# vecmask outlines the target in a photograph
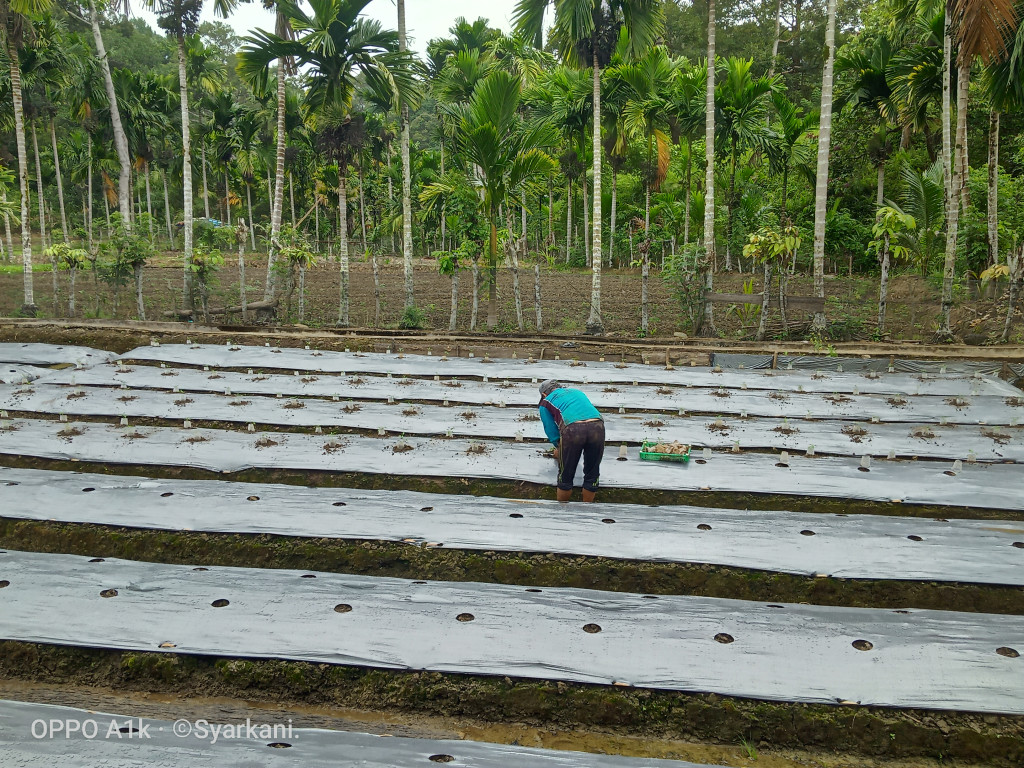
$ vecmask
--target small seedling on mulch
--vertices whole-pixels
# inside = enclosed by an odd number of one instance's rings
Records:
[[[195,401],[191,398],[182,398],[174,401],[174,404],[179,407],[183,407],[187,405],[191,404]]]
[[[606,393],[616,393],[620,392],[619,388],[610,386],[609,387],[605,387],[602,391]]]
[[[674,390],[668,387],[660,387],[656,390],[659,395],[672,395],[674,392]]]
[[[720,434],[728,434],[730,431],[730,427],[724,423],[713,422],[706,425],[706,427],[709,431]]]
[[[651,428],[658,428],[666,426],[664,421],[658,420],[652,420],[643,422],[643,426]]]
[[[956,408],[956,409],[960,410],[970,405],[970,403],[967,399],[959,397],[950,397],[945,399],[945,403]]]
[[[781,425],[774,427],[772,431],[787,436],[799,433],[800,430],[798,428],[787,425]]]
[[[75,392],[66,396],[66,400],[72,400],[82,398],[87,396],[87,392]]]
[[[260,449],[273,447],[279,445],[279,442],[272,439],[268,437],[263,437],[255,442],[255,447]]]
[[[728,398],[732,396],[727,390],[721,389],[711,392],[711,395],[716,397],[723,398]]]
[[[255,382],[264,381],[268,379],[270,377],[266,376],[260,375],[254,377],[250,379],[250,381]]]
[[[1004,445],[1008,443],[1010,439],[1010,436],[996,429],[982,429],[982,435],[991,439],[999,445]]]
[[[343,450],[346,444],[340,442],[332,441],[325,444],[323,448],[323,453],[327,455],[333,455],[333,454]]]
[[[345,413],[349,413],[349,414],[357,412],[361,410],[361,406],[353,403],[354,404],[348,404],[342,407],[342,409]]]
[[[231,406],[246,406],[251,404],[251,401],[245,400],[234,400],[227,403]]]
[[[524,414],[515,419],[520,422],[533,422],[540,421],[539,415],[528,413],[529,414]]]
[[[415,416],[419,414],[419,409],[412,407],[403,409],[402,414],[405,416],[410,417]]]
[[[402,378],[397,383],[398,386],[410,386],[414,384],[414,380],[407,378]]]
[[[930,439],[935,437],[935,433],[927,426],[920,427],[916,427],[911,430],[910,435],[915,438],[922,439]]]
[[[468,454],[485,454],[489,452],[489,449],[487,445],[480,443],[471,444],[465,451]]]
[[[463,386],[461,382],[456,380],[450,380],[452,381],[442,382],[442,386],[453,388],[460,388]]]
[[[460,417],[466,420],[472,420],[477,418],[477,414],[472,411],[465,411],[460,414]]]
[[[907,404],[907,399],[899,396],[894,396],[886,399],[887,404],[894,407],[901,407]]]
[[[361,377],[356,377],[349,380],[349,383],[354,386],[359,386],[365,383],[365,380]]]
[[[1024,397],[1007,397],[1005,400],[1005,405],[1013,407],[1024,407]]]
[[[149,437],[149,434],[142,433],[136,430],[132,432],[126,433],[122,435],[123,439],[129,440],[144,439]]]
[[[392,447],[392,453],[401,453],[408,452],[414,450],[414,446],[406,443],[399,443]]]
[[[768,395],[769,398],[777,401],[784,402],[788,401],[789,397],[785,394],[780,392],[770,392]]]
[[[223,379],[224,377],[223,375],[217,374],[213,374],[208,377],[208,380],[212,380]]]
[[[290,401],[282,406],[283,408],[288,409],[301,409],[305,407],[304,403],[300,401]]]
[[[861,443],[863,438],[869,434],[867,430],[861,426],[857,425],[847,425],[842,428],[842,433],[848,436],[852,442]]]
[[[300,380],[303,383],[312,383],[318,381],[318,377],[314,376],[301,377]]]
[[[62,439],[69,440],[72,438],[83,435],[84,433],[79,427],[66,427],[58,432],[57,436]]]
[[[126,395],[116,398],[121,402],[130,402],[139,398],[135,395]]]
[[[204,442],[209,441],[207,437],[200,435],[196,435],[191,437],[183,439],[181,442],[191,444],[195,444]]]

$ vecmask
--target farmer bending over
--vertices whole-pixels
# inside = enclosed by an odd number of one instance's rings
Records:
[[[599,471],[605,445],[605,426],[600,414],[582,391],[565,387],[556,380],[547,380],[540,385],[539,413],[548,439],[554,446],[553,454],[559,465],[557,488],[557,498],[561,503],[570,501],[577,467],[582,455],[584,467],[584,474],[582,496],[585,503],[594,501],[599,482]]]

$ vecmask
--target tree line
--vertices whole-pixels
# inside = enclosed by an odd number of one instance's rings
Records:
[[[251,298],[241,278],[241,307],[271,308],[324,255],[339,264],[338,325],[349,325],[350,262],[354,254],[373,263],[383,254],[401,254],[407,324],[418,324],[413,253],[436,256],[439,269],[452,277],[454,318],[459,272],[472,272],[474,328],[478,302],[487,301],[487,326],[497,325],[497,273],[503,264],[512,274],[517,326],[526,328],[519,273],[526,262],[591,271],[588,332],[602,333],[602,270],[639,267],[642,335],[649,332],[648,283],[653,267],[673,286],[694,333],[715,334],[715,274],[737,270],[764,275],[764,315],[773,274],[785,303],[784,277],[806,268],[822,298],[828,269],[879,275],[877,334],[884,333],[888,277],[895,268],[917,270],[942,282],[937,336],[950,339],[953,297],[966,275],[1008,285],[1007,338],[1024,267],[1022,206],[1023,3],[1006,0],[763,1],[519,0],[510,34],[483,20],[456,19],[447,37],[431,40],[422,59],[408,48],[404,0],[398,0],[395,30],[363,15],[369,0],[264,1],[274,11],[275,27],[237,38],[223,25],[200,24],[201,0],[149,0],[165,39],[104,1],[1,0],[7,76],[0,79],[7,146],[0,182],[7,259],[15,254],[13,234],[20,226],[25,315],[36,312],[33,253],[70,274],[90,264],[118,284],[134,282],[138,316],[145,318],[141,273],[161,250],[181,251],[181,316],[196,312],[226,252],[267,251],[264,295]],[[217,0],[212,7],[224,19],[237,8],[237,0]],[[826,313],[816,313],[811,331],[828,333]]]

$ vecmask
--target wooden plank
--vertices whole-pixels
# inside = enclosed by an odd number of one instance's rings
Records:
[[[825,301],[822,297],[806,296],[786,296],[787,309],[804,310],[811,312],[824,311]],[[761,294],[711,294],[707,297],[709,302],[715,304],[752,304],[759,305],[763,302]],[[779,305],[778,295],[770,297],[769,306],[776,309]]]

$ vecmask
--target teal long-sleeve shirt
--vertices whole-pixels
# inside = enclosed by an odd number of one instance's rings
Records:
[[[560,440],[560,427],[570,424],[590,419],[601,418],[600,412],[594,407],[587,396],[580,390],[563,387],[552,391],[547,396],[542,398],[539,405],[539,413],[546,435],[551,443],[557,447]]]

